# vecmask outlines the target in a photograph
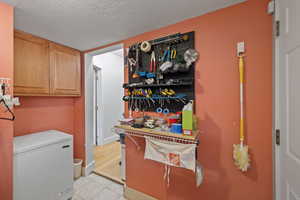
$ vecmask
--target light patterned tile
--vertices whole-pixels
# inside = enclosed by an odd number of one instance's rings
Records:
[[[123,186],[103,177],[93,174],[92,174],[87,177],[83,177],[75,181],[74,186],[74,195],[72,200],[126,200],[121,198],[123,198]]]
[[[94,181],[96,182],[104,185],[107,186],[114,184],[115,182],[112,181],[108,179],[101,176],[95,175],[97,174],[93,174],[88,177],[89,178]]]
[[[120,196],[121,198],[120,194],[117,193],[110,190],[110,189],[107,188],[103,188],[105,189],[100,192],[93,198],[90,200],[119,200]]]
[[[114,183],[108,186],[109,188],[110,189],[115,192],[121,195],[123,195],[123,185],[116,183]]]
[[[92,181],[90,181],[84,185],[76,190],[75,191],[75,195],[79,194],[78,195],[86,200],[92,199],[94,196],[103,190],[105,186],[96,182]]]
[[[73,200],[86,200],[83,198],[79,195],[74,195],[72,199]]]
[[[74,189],[76,190],[82,187],[88,183],[89,181],[86,177],[82,177],[78,179],[74,182]]]

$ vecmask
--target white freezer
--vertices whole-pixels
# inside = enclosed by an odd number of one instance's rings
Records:
[[[50,130],[42,132],[16,137],[14,139],[14,164],[13,162],[14,170],[13,179],[14,183],[13,200],[66,200],[72,198],[73,188],[73,138],[71,135],[58,131]]]

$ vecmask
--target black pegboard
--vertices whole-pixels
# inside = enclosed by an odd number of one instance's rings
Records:
[[[159,86],[155,80],[155,84],[148,85],[144,84],[139,86],[127,87],[129,91],[131,91],[136,88],[142,88],[146,89],[149,88],[155,93],[159,92],[159,90],[166,88],[171,88],[178,94],[186,94],[185,102],[187,103],[190,100],[195,100],[195,88],[194,84],[195,70],[195,64],[192,64],[189,70],[185,72],[181,72],[169,73],[163,74],[164,79],[160,81]],[[180,40],[168,42],[163,42],[158,44],[152,45],[152,49],[150,52],[146,53],[139,50],[139,71],[148,72],[150,63],[151,55],[152,50],[154,50],[156,55],[157,67],[157,72],[159,67],[162,63],[162,61],[159,62],[159,58],[162,57],[164,50],[170,47],[176,47],[177,53],[177,59],[182,60],[184,54],[187,49],[194,49],[195,37],[193,32],[187,32],[189,33],[177,34],[178,35],[187,35],[189,40]],[[172,100],[168,101],[164,101],[163,107],[158,100],[155,100],[154,106],[152,102],[150,107],[149,104],[146,100],[142,100],[138,103],[140,110],[149,111],[155,111],[158,107],[162,107],[167,108],[172,112],[181,111],[184,105],[184,102]],[[145,81],[144,77],[133,78],[133,73],[137,70],[133,67],[129,67],[129,71],[128,75],[129,85],[133,83],[140,83]],[[128,57],[136,58],[136,48],[141,44],[136,44],[131,46],[129,52]],[[186,80],[185,84],[171,84],[173,85],[163,84],[171,79],[175,79]],[[136,100],[130,100],[129,105],[130,109],[135,109]],[[156,43],[154,42],[161,39],[156,39],[158,40],[150,41],[150,43]]]

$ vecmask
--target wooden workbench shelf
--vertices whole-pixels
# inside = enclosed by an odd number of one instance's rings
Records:
[[[126,125],[117,125],[115,126],[114,127],[116,132],[119,133],[123,132],[124,133],[129,135],[143,137],[147,136],[156,138],[158,139],[171,141],[179,143],[193,143],[197,144],[199,143],[198,136],[198,131],[194,131],[192,135],[188,135],[178,134],[170,132],[166,132],[153,129],[145,128],[134,128],[130,126]]]

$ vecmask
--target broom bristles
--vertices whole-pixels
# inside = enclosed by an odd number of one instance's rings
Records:
[[[247,171],[250,166],[250,160],[248,152],[248,147],[247,145],[235,144],[237,145],[233,145],[234,150],[233,153],[234,164],[235,164],[237,168],[244,172]]]

